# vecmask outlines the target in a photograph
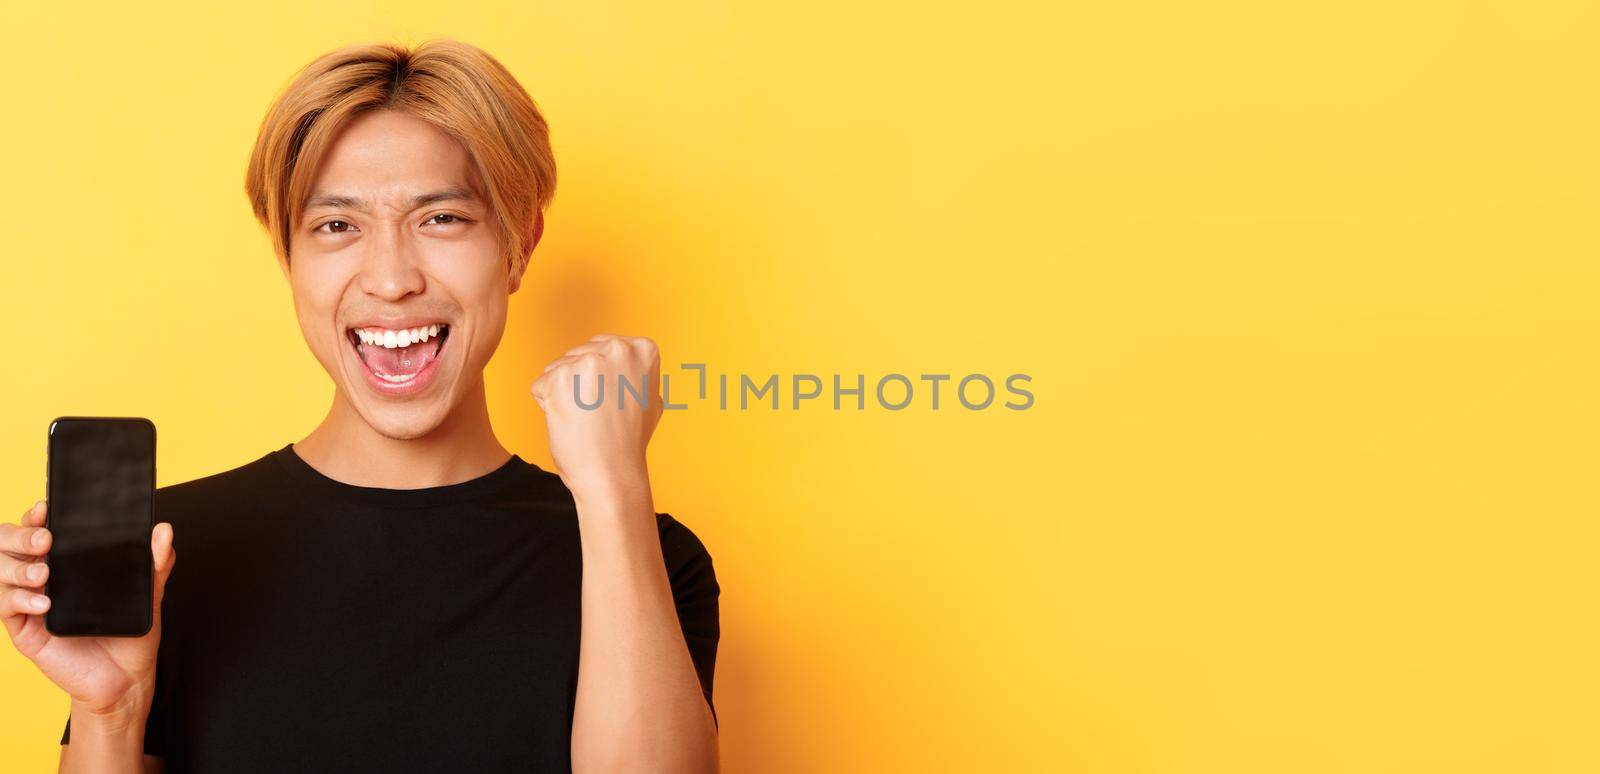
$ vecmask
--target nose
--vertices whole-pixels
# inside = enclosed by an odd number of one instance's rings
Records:
[[[426,285],[425,277],[418,264],[418,255],[414,245],[397,233],[397,229],[381,229],[382,235],[367,240],[360,279],[360,288],[367,294],[390,301],[398,301],[411,294],[424,292]]]

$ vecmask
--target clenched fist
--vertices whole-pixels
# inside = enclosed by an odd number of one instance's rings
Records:
[[[602,497],[648,487],[645,459],[645,450],[663,411],[660,393],[659,352],[650,338],[600,335],[573,348],[547,366],[532,386],[532,394],[546,416],[550,450],[562,480],[577,497]]]

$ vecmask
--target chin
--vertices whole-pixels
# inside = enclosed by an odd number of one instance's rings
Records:
[[[420,412],[401,410],[374,409],[369,406],[366,410],[359,412],[370,427],[381,436],[394,440],[412,440],[429,435],[441,425],[445,412],[431,410]]]

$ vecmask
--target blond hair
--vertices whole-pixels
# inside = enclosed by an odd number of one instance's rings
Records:
[[[555,192],[556,172],[547,124],[533,100],[505,67],[485,51],[457,40],[433,39],[411,48],[392,43],[351,45],[328,52],[305,66],[273,103],[262,122],[245,177],[245,189],[257,219],[271,236],[277,256],[288,265],[290,232],[299,218],[316,170],[338,130],[355,115],[374,108],[394,109],[430,122],[462,143],[475,162],[498,220],[509,270],[526,261],[543,226],[543,213]]]

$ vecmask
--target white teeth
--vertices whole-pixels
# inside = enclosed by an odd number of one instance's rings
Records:
[[[438,336],[443,328],[440,324],[431,324],[427,326],[398,330],[390,330],[378,328],[359,328],[354,330],[360,343],[389,348],[401,348],[430,340]]]

